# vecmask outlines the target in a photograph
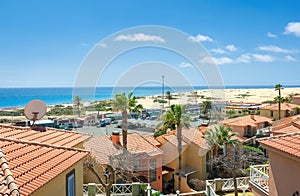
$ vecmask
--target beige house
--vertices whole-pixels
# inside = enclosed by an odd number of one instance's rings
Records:
[[[287,134],[264,139],[259,140],[261,146],[267,149],[269,157],[269,163],[268,167],[264,166],[256,166],[257,169],[265,167],[259,174],[259,170],[254,169],[251,173],[250,180],[250,185],[255,195],[262,195],[278,196],[287,195],[294,196],[299,195],[300,191],[299,181],[298,181],[300,174],[300,134],[298,131],[297,133]]]
[[[181,157],[182,157],[182,169],[181,174],[182,178],[181,183],[181,192],[190,192],[191,190],[187,183],[189,179],[194,178],[202,179],[206,179],[208,175],[206,157],[209,148],[207,145],[202,133],[196,129],[183,129],[182,132],[183,139],[182,144],[183,149]],[[178,144],[177,137],[174,132],[168,132],[167,134],[160,136],[156,138],[161,144],[160,148],[163,152],[163,157],[162,161],[163,167],[163,179],[164,189],[169,189],[176,190],[178,183]]]
[[[261,129],[270,126],[272,123],[272,119],[267,117],[256,115],[250,114],[252,115],[245,116],[229,119],[227,119],[221,122],[225,127],[231,127],[232,131],[233,132],[237,133],[239,137],[251,137],[255,135],[258,129]]]
[[[90,139],[84,143],[84,147],[91,152],[91,159],[97,163],[95,168],[99,174],[106,171],[107,165],[113,165],[114,168],[119,167],[125,170],[128,181],[134,181],[150,183],[151,187],[156,190],[162,191],[162,151],[156,146],[160,144],[151,136],[147,136],[136,133],[129,133],[127,136],[127,152],[125,153],[123,152],[122,143],[122,136],[117,132],[113,132],[112,137],[104,136],[95,136]],[[94,174],[93,174],[86,168],[85,170],[86,174],[84,177],[84,183],[100,183]],[[118,180],[124,181],[125,177],[121,174],[117,174],[113,177],[115,182],[121,182]]]
[[[280,114],[281,118],[289,117],[292,116],[296,115],[300,113],[300,105],[298,105],[291,103],[281,103],[281,107]],[[278,104],[272,104],[260,108],[260,115],[263,116],[277,120],[279,119]]]

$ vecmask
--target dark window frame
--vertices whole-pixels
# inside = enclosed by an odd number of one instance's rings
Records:
[[[156,181],[156,159],[155,158],[151,158],[149,162],[150,162],[150,172],[149,170],[150,174],[150,182]],[[153,162],[154,165],[152,165]]]
[[[74,175],[74,196],[76,196],[76,180],[75,169],[71,170],[66,176],[66,196],[69,196],[68,191],[69,187],[68,186],[68,180],[70,176]]]

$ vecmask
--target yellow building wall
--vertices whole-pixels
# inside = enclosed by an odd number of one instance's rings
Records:
[[[84,159],[82,159],[82,160],[78,162],[59,175],[43,186],[31,194],[31,196],[62,196],[66,195],[66,177],[68,173],[75,169],[75,176],[76,196],[82,196],[83,194],[83,163]]]
[[[278,120],[279,118],[279,114],[278,110],[273,111],[273,115],[271,118],[271,112],[272,111],[268,110],[261,109],[260,114],[262,116],[263,116],[273,119]],[[286,117],[286,111],[281,110],[280,115],[281,113],[281,119]],[[293,116],[294,115],[294,111],[290,111],[290,116]]]

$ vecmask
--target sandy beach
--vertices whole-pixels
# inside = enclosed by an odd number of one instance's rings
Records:
[[[176,99],[170,99],[170,104],[181,104],[196,103],[200,103],[207,100],[209,100],[205,98],[213,98],[217,91],[219,96],[220,94],[224,101],[231,102],[257,103],[261,103],[265,101],[272,100],[278,95],[278,91],[275,91],[274,88],[264,88],[262,89],[229,89],[219,90],[200,90],[193,92],[176,93],[171,95]],[[153,101],[159,97],[157,96],[149,96],[144,98],[138,99],[138,103],[143,105],[145,109],[146,108],[153,109],[161,108],[161,103],[155,102]],[[287,97],[292,94],[296,94],[296,93],[300,94],[300,88],[285,88],[281,90],[282,97]],[[168,99],[165,98],[166,101],[165,106],[169,105]]]

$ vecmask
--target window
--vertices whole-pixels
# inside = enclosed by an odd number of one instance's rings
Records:
[[[75,196],[75,170],[72,170],[71,172],[67,174],[66,179],[66,196]]]
[[[140,162],[138,158],[135,158],[134,161],[134,171],[139,171],[140,169]]]
[[[273,117],[273,111],[270,111],[270,116]]]
[[[150,182],[152,182],[156,180],[156,160],[157,159],[153,158],[151,159],[150,160]]]

